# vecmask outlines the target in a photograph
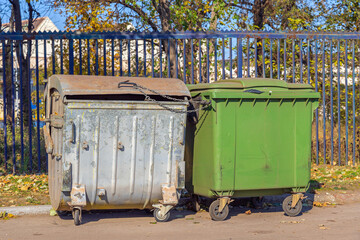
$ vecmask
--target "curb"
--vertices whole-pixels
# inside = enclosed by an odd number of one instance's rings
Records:
[[[4,212],[12,214],[17,216],[26,215],[34,215],[45,214],[49,214],[50,211],[52,207],[51,205],[33,205],[31,206],[24,206],[6,207],[0,207],[0,212]]]

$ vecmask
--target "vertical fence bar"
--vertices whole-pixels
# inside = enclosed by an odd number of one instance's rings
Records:
[[[263,38],[262,41],[262,67],[263,75],[262,75],[264,79],[266,77],[265,66],[265,47],[264,49],[265,42]]]
[[[269,52],[270,56],[270,77],[272,80],[273,76],[273,64],[272,59],[273,61],[272,54],[273,40],[274,39],[270,39],[270,54]]]
[[[33,126],[32,119],[32,110],[31,87],[32,81],[31,83],[32,78],[31,76],[32,70],[30,64],[31,51],[32,41],[30,40],[28,41],[27,50],[27,56],[28,76],[28,90],[27,88],[28,94],[28,108],[29,114],[28,118],[29,124],[29,140],[28,138],[29,144],[29,154],[30,172],[34,171],[33,170],[33,166],[32,147],[32,130]]]
[[[46,40],[44,40],[44,79],[47,79],[47,53]],[[45,154],[45,172],[48,172],[48,154]],[[79,43],[80,59],[81,59],[81,39]],[[82,61],[80,60],[80,69],[82,69],[82,64],[81,66]],[[45,83],[45,88],[47,84],[48,83]],[[45,105],[45,101],[44,104],[45,108],[46,107]],[[22,107],[21,110],[22,112]],[[81,72],[82,74],[82,71]],[[22,90],[22,87],[21,88]],[[22,97],[21,98],[22,100]]]
[[[238,44],[238,54],[237,58],[238,60],[238,64],[237,69],[238,67],[237,76],[238,78],[242,78],[242,74],[243,62],[242,42],[242,38],[241,38],[237,40]]]
[[[152,38],[151,41],[151,57],[152,71],[152,77],[156,76],[155,75],[154,64],[154,42]]]
[[[175,39],[175,56],[176,64],[175,68],[176,70],[175,75],[177,79],[178,77],[178,39]]]
[[[353,150],[353,156],[352,161],[354,166],[355,165],[355,161],[356,141],[355,137],[356,129],[355,113],[356,109],[355,100],[356,93],[355,92],[355,55],[355,40],[353,40],[352,45],[352,77],[353,97],[352,101],[353,107]]]
[[[322,59],[322,92],[323,110],[323,150],[323,154],[324,156],[323,163],[326,164],[326,97],[325,78],[325,44],[326,44],[325,40],[323,40]]]
[[[89,76],[91,74],[90,69],[90,42],[88,38],[87,41],[87,72]]]
[[[82,41],[83,40],[79,39],[79,74],[81,75],[83,74],[82,69]],[[46,155],[47,157],[47,154]]]
[[[136,69],[136,75],[138,78],[139,74],[139,70],[138,65],[139,65],[138,50],[138,41],[136,38],[135,43],[135,53]]]
[[[206,62],[207,60],[207,66],[206,64],[207,68],[207,81],[209,84],[210,80],[210,72],[209,68],[210,70],[209,55],[209,39],[206,39],[207,41],[206,49],[207,53]]]
[[[111,64],[112,68],[111,66],[112,72],[112,76],[116,75],[115,74],[114,61],[114,39],[111,39]]]
[[[280,74],[281,76],[280,71],[280,50],[281,48],[280,43],[280,39],[278,39],[277,48],[277,66],[278,78],[280,81]]]
[[[167,51],[168,49],[167,56],[167,60],[168,74],[168,78],[170,78],[171,73],[170,69],[171,71],[170,56],[170,39],[166,40],[168,41],[168,47]]]
[[[311,76],[310,67],[310,41],[308,38],[307,43],[307,61],[308,73],[308,77],[307,75],[308,79],[308,83],[309,85],[311,81],[310,80]]]
[[[55,74],[56,73],[55,62],[55,49],[54,44],[54,40],[53,38],[51,42],[52,52],[52,74]]]
[[[250,45],[249,38],[247,38],[247,76],[249,79],[250,75],[250,51],[249,53]]]
[[[230,53],[229,51],[230,63],[230,69],[229,67],[230,73],[230,78],[232,78],[232,68],[233,70],[232,65],[232,38],[229,38],[229,45]]]
[[[337,44],[337,78],[338,86],[337,84],[338,89],[337,93],[338,101],[338,164],[340,167],[341,163],[341,103],[340,92],[341,88],[340,79],[340,42],[338,39]]]
[[[194,84],[194,56],[193,43],[193,39],[190,40],[191,42],[190,41],[191,45],[191,83]]]
[[[214,59],[215,61],[214,66],[215,70],[214,68],[215,72],[215,81],[217,81],[217,39],[215,39],[214,44],[214,53],[215,59]]]
[[[7,135],[7,118],[6,103],[7,105],[6,96],[6,70],[5,72],[6,66],[5,62],[6,56],[6,49],[5,40],[3,40],[2,43],[2,54],[3,72],[3,112],[4,130],[4,163],[5,171],[7,171],[7,164],[8,154]]]
[[[119,56],[120,54],[119,58],[120,64],[119,62],[120,68],[120,76],[123,76],[123,57],[122,59],[123,55],[123,45],[122,40],[121,38],[119,45],[120,43],[119,50]]]
[[[258,52],[257,39],[254,39],[255,49],[254,47],[255,55],[255,77],[258,77]]]
[[[224,43],[225,41],[224,37],[223,39],[222,37],[222,79],[225,79],[225,43]]]
[[[178,53],[178,47],[179,49],[178,43],[178,39],[173,40],[175,41],[175,57],[176,61],[175,66],[176,64],[175,69],[175,74],[176,78],[179,78],[179,68],[178,70],[179,61],[178,56],[179,58]]]
[[[37,39],[35,43],[36,45],[36,107],[37,113],[36,111],[37,123],[37,148],[38,166],[38,172],[42,171],[41,170],[41,157],[40,138],[40,116],[39,111],[40,113],[39,98],[39,69],[38,50],[38,41]],[[70,54],[69,55],[70,57]]]
[[[144,38],[143,43],[143,48],[144,54],[143,52],[144,64],[144,77],[147,77],[146,64],[146,41]]]
[[[295,82],[295,41],[296,40],[292,39],[292,71],[293,69],[292,74],[293,75],[292,78],[294,84]]]
[[[348,78],[347,80],[348,74],[347,68],[348,66],[348,53],[347,55],[348,47],[348,43],[346,39],[345,41],[345,122],[346,140],[345,144],[346,148],[345,159],[345,164],[348,165]]]
[[[15,125],[16,127],[15,112],[16,107],[15,98],[15,93],[14,66],[13,43],[14,44],[12,39],[10,42],[10,51],[11,73],[11,88],[12,108],[13,108],[12,115],[12,154],[13,170],[13,174],[15,174],[16,170],[16,148],[15,129],[16,131]],[[4,79],[5,81],[7,80],[5,79]]]
[[[19,91],[18,89],[19,94],[20,106],[19,110],[20,114],[20,124],[21,144],[21,161],[20,168],[22,173],[24,170],[24,136],[23,117],[23,79],[22,66],[23,62],[22,60],[23,56],[22,41],[19,41],[19,75],[20,73],[19,80]],[[46,72],[46,66],[45,68],[45,74]],[[45,49],[44,48],[46,54],[46,47]],[[45,67],[46,65],[46,60],[45,62]]]
[[[184,79],[183,80],[185,84],[186,82],[186,43],[185,41],[187,40],[183,39],[183,75]]]
[[[162,72],[163,74],[162,61],[162,40],[160,40],[159,43],[159,50],[160,58],[159,56],[160,64],[160,78],[161,78],[163,77]]]
[[[104,46],[103,47],[103,66],[104,76],[108,75],[107,74],[107,52],[106,54],[107,50],[106,47],[107,43],[107,39],[104,38],[103,41]]]
[[[128,76],[131,76],[131,69],[130,66],[131,68],[130,64],[131,66],[130,57],[130,49],[131,51],[130,46],[131,48],[130,43],[130,38],[128,41],[128,52],[127,50],[128,54]]]
[[[287,53],[286,40],[287,40],[285,37],[284,42],[284,81],[287,82],[287,70],[286,72],[287,68],[286,70],[287,66]]]
[[[333,100],[333,71],[332,67],[333,63],[332,64],[333,58],[332,60],[333,50],[333,43],[331,39],[330,46],[330,101],[331,121],[331,165],[333,165],[334,153],[334,125]]]
[[[300,83],[303,83],[303,59],[302,50],[303,42],[301,38],[300,41],[299,49],[300,55]]]
[[[99,61],[98,46],[98,39],[96,39],[95,42],[95,72],[97,77],[99,74],[98,70],[99,66],[99,62],[98,59]]]
[[[201,39],[199,39],[199,83],[203,82],[202,81],[202,68],[201,53]]]
[[[316,110],[316,163],[318,166],[319,162],[319,125],[319,118],[318,107]],[[316,39],[315,41],[315,91],[318,92],[318,64],[318,43]]]
[[[74,53],[73,40],[71,37],[69,40],[69,74],[72,75],[74,74]]]
[[[61,38],[60,41],[60,73],[63,74],[64,74],[63,61],[63,42]]]

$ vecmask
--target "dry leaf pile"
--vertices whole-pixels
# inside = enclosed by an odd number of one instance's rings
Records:
[[[318,186],[314,188],[323,188],[337,190],[344,190],[349,189],[360,188],[360,166],[338,166],[322,165],[318,166],[313,164],[311,172],[311,178],[313,183],[317,183]]]
[[[47,175],[43,174],[39,175],[14,175],[10,174],[6,175],[0,176],[0,207],[6,206],[21,205],[30,205],[45,204],[49,203],[49,199],[48,194],[49,194],[48,183],[48,179]]]

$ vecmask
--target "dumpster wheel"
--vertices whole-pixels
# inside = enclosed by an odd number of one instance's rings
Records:
[[[218,199],[214,201],[213,201],[210,206],[209,209],[209,213],[212,219],[212,220],[217,221],[222,221],[226,219],[229,213],[229,210],[228,203],[226,203],[222,210],[223,211],[219,211],[220,207],[220,203],[221,201],[222,200]]]
[[[73,210],[73,214],[74,224],[77,226],[81,224],[81,209],[77,208],[74,208]]]
[[[293,196],[291,195],[287,197],[283,200],[282,207],[284,211],[287,215],[291,217],[295,217],[295,216],[299,215],[302,209],[302,203],[301,199],[298,200],[295,206],[292,206]]]
[[[165,214],[163,214],[162,216],[161,211],[159,208],[155,208],[153,212],[154,217],[157,222],[167,222],[169,220],[170,216],[170,211],[169,211]]]

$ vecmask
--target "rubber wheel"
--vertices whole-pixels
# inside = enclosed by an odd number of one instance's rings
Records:
[[[218,199],[214,201],[213,201],[210,206],[209,209],[209,213],[212,219],[212,220],[217,221],[222,221],[226,219],[229,213],[229,208],[227,203],[224,208],[221,212],[219,212],[220,200]]]
[[[166,215],[160,216],[160,210],[161,209],[155,208],[153,212],[154,217],[157,222],[167,222],[169,220],[170,216],[170,211],[165,214]]]
[[[74,209],[73,212],[74,223],[76,226],[80,225],[81,221],[80,220],[80,210],[78,209]]]
[[[298,202],[295,207],[292,208],[291,206],[292,204],[292,197],[291,195],[287,197],[283,200],[282,207],[284,211],[287,215],[291,217],[295,217],[295,216],[299,215],[302,209],[302,203],[301,198]]]

